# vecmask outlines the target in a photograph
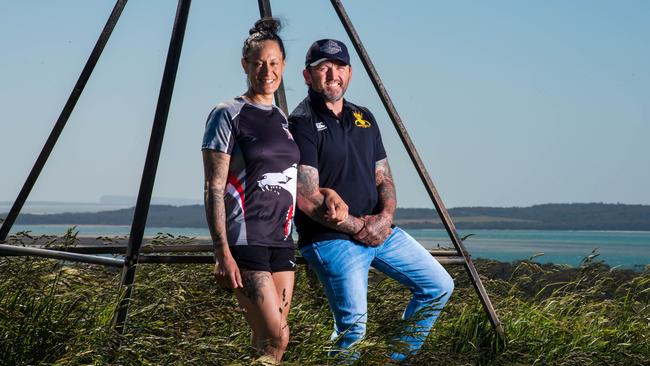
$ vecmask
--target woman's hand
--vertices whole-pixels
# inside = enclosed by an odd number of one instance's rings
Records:
[[[241,275],[239,268],[232,256],[228,256],[219,261],[215,265],[214,272],[215,278],[218,284],[222,287],[230,289],[242,288],[243,286]]]
[[[338,225],[344,223],[348,218],[348,206],[338,194],[334,190],[327,188],[320,188],[320,192],[324,197],[323,205],[326,211],[324,218],[329,221]]]

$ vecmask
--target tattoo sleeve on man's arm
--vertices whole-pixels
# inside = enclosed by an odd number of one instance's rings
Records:
[[[312,205],[317,206],[322,205],[323,201],[323,196],[319,195],[319,177],[317,169],[313,167],[304,165],[298,165],[297,180],[298,178],[297,189],[298,197],[308,200]]]
[[[396,192],[391,171],[388,162],[387,157],[376,162],[375,172],[376,184],[378,192],[378,197],[381,210],[383,213],[389,215],[392,220],[396,206]]]
[[[313,220],[323,225],[348,234],[354,235],[363,228],[363,221],[349,214],[345,222],[338,225],[326,220],[325,216],[327,209],[324,204],[324,196],[320,193],[318,169],[305,165],[298,165],[297,186],[298,207]]]

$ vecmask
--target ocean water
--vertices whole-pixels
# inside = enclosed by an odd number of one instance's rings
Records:
[[[579,265],[584,258],[590,255],[595,251],[598,255],[596,259],[601,260],[611,266],[634,267],[638,269],[650,264],[650,232],[614,231],[554,231],[532,230],[467,230],[459,232],[459,236],[473,234],[463,242],[473,258],[486,258],[507,262],[534,257],[534,261],[542,263],[550,262],[560,264]],[[410,230],[409,233],[428,248],[452,246],[451,242],[444,230]]]
[[[467,230],[458,232],[461,237],[472,234],[463,242],[473,258],[485,258],[507,262],[534,257],[534,261],[541,263],[555,263],[576,266],[595,250],[598,255],[597,260],[601,260],[611,266],[618,266],[641,269],[650,263],[650,232],[614,231],[552,231],[530,230]],[[451,241],[444,230],[426,229],[406,230],[427,248],[452,247]],[[84,225],[75,227],[80,236],[127,236],[130,230],[130,226],[114,226]],[[145,236],[154,236],[160,233],[168,233],[176,236],[209,237],[208,228],[176,228],[152,227],[145,230]],[[11,232],[30,231],[32,235],[53,234],[61,235],[69,229],[69,225],[15,225]]]

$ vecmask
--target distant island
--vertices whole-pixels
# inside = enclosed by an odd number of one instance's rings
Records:
[[[650,205],[637,205],[594,203],[572,203],[568,204],[544,204],[527,207],[461,207],[448,209],[457,229],[518,229],[541,230],[609,230],[650,231]],[[21,214],[16,223],[24,225],[46,225],[50,224],[69,225],[130,225],[134,212],[133,208],[87,213],[32,214]],[[147,225],[153,227],[206,227],[203,205],[172,206],[168,205],[151,205]],[[397,208],[394,222],[401,227],[409,229],[443,228],[435,210],[419,208]],[[0,214],[0,218],[5,218],[5,214]]]

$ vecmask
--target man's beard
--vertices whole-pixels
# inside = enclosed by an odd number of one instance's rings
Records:
[[[338,101],[342,99],[346,91],[346,88],[342,88],[342,90],[340,94],[336,94],[330,93],[325,90],[321,91],[319,94],[328,102],[333,103]]]

